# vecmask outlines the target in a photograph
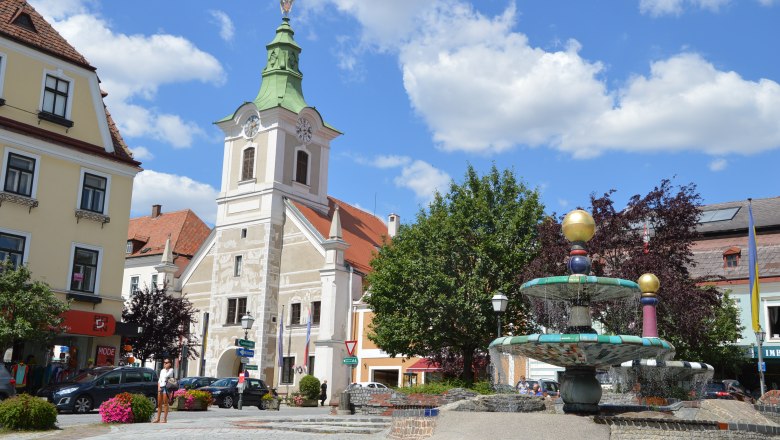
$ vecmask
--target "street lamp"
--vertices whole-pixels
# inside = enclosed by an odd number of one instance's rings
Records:
[[[508,302],[508,298],[503,294],[499,292],[495,294],[492,298],[492,303],[493,309],[497,316],[497,337],[501,337],[501,314],[505,312]]]
[[[241,325],[245,332],[245,338],[243,339],[248,339],[248,332],[252,327],[255,320],[255,318],[251,316],[250,312],[246,312],[246,313],[241,319]]]
[[[763,359],[763,350],[762,346],[765,340],[766,332],[762,330],[756,331],[756,337],[758,345],[758,365],[760,381],[760,388],[761,396],[763,396],[765,392],[764,364]]]

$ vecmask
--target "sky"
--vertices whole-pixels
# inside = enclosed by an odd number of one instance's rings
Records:
[[[780,0],[473,0],[295,0],[290,22],[302,51],[300,62],[305,100],[344,135],[331,142],[328,194],[385,219],[393,212],[410,224],[436,191],[446,192],[451,181],[461,183],[469,164],[483,175],[493,166],[512,170],[529,188],[538,190],[549,214],[589,206],[590,195],[616,190],[613,198],[620,209],[633,194],[647,194],[665,178],[677,185],[696,184],[705,204],[779,196],[776,174],[780,155]],[[166,212],[190,208],[209,224],[214,224],[222,168],[223,134],[213,123],[231,113],[258,93],[268,45],[281,21],[278,0],[154,0],[114,1],[86,0],[28,0],[97,70],[108,106],[124,138],[144,169],[135,179],[131,216],[149,215],[152,204],[161,204]]]

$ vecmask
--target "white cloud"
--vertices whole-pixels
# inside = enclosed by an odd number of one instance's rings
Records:
[[[669,15],[680,16],[684,12],[686,8],[697,8],[714,12],[718,12],[722,6],[727,5],[732,0],[640,0],[640,12],[655,17]],[[768,0],[758,0],[763,2]]]
[[[130,148],[135,160],[142,161],[147,160],[147,161],[151,160],[155,157],[148,148],[141,146]]]
[[[214,19],[214,23],[218,25],[220,29],[220,37],[225,41],[232,41],[234,34],[234,27],[233,23],[231,19],[225,12],[218,10],[210,10],[209,12],[213,19]]]
[[[762,6],[766,6],[768,7],[778,3],[780,1],[778,0],[758,0],[759,2]]]
[[[728,163],[726,159],[720,158],[714,160],[709,163],[709,168],[710,170],[715,172],[724,170],[727,166]]]
[[[51,0],[32,0],[33,5],[46,16],[53,26],[97,68],[102,82],[101,87],[109,93],[106,101],[123,135],[129,137],[149,136],[168,142],[177,147],[186,147],[192,144],[194,137],[203,135],[203,130],[195,127],[193,122],[183,121],[179,116],[160,111],[146,103],[139,105],[138,100],[153,101],[159,87],[171,84],[193,81],[221,85],[225,80],[225,73],[219,61],[213,56],[200,50],[191,42],[183,37],[160,33],[152,35],[129,35],[114,32],[106,21],[87,8],[100,5],[90,0],[68,0],[62,3]]]
[[[412,162],[411,158],[406,156],[388,155],[380,155],[375,158],[372,164],[376,167],[381,168],[390,168],[408,165],[408,164]]]
[[[415,160],[408,156],[388,155],[380,155],[370,159],[358,156],[353,158],[357,163],[377,168],[384,169],[401,168],[401,174],[393,178],[393,182],[396,187],[409,189],[413,191],[418,199],[425,202],[431,202],[436,191],[443,193],[448,190],[451,178],[447,173],[421,160]]]
[[[218,190],[207,184],[195,181],[188,177],[158,172],[151,170],[145,170],[138,174],[134,179],[131,209],[133,216],[147,215],[152,205],[159,204],[168,212],[184,209],[192,209],[201,219],[210,224],[215,224],[217,208],[215,200],[218,194]]]

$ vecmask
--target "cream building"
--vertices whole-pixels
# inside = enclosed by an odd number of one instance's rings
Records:
[[[139,163],[133,159],[104,105],[96,69],[49,25],[32,7],[22,0],[7,0],[0,2],[0,258],[9,259],[16,264],[27,264],[36,279],[47,282],[62,300],[72,300],[71,310],[65,316],[69,332],[58,337],[54,344],[68,349],[55,350],[56,355],[67,353],[70,368],[84,367],[89,359],[95,359],[100,346],[110,348],[102,351],[103,359],[120,345],[122,303],[121,293],[122,275],[133,179],[140,170]],[[22,342],[13,349],[12,360],[21,360],[32,354],[42,364],[48,350]]]

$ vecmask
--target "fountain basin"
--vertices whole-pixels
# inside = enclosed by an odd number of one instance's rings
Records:
[[[583,366],[599,368],[605,368],[638,358],[658,358],[671,351],[675,348],[668,342],[659,338],[628,335],[601,335],[585,333],[586,334],[538,334],[502,337],[493,341],[489,346],[502,353],[521,355],[562,367],[577,366]]]
[[[553,300],[561,300],[568,301],[580,299],[588,301],[600,301],[618,299],[630,297],[640,292],[639,285],[632,281],[623,279],[582,275],[571,275],[567,276],[557,276],[534,279],[523,284],[520,289],[522,293],[529,296]]]

